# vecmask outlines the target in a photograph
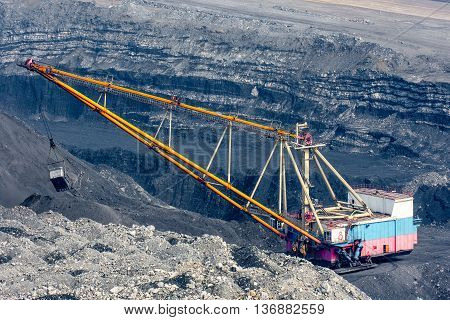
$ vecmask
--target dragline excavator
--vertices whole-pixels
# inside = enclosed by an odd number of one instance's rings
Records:
[[[413,218],[413,198],[406,194],[370,188],[353,188],[319,150],[325,145],[314,143],[306,123],[298,124],[291,130],[278,128],[233,115],[228,115],[185,103],[177,97],[167,98],[129,88],[109,81],[103,81],[61,70],[53,66],[28,59],[21,66],[41,76],[62,89],[154,152],[205,187],[246,214],[279,237],[285,240],[287,252],[307,258],[321,264],[347,272],[373,267],[371,257],[409,253],[417,242],[417,227]],[[177,111],[186,111],[193,118],[204,117],[223,125],[224,130],[207,165],[200,165],[179,152],[173,147],[172,118]],[[273,145],[256,182],[250,192],[239,189],[231,183],[233,134],[234,129],[259,133]],[[106,94],[113,94],[154,106],[165,112],[164,117],[155,135],[148,133],[112,111],[111,106],[106,106]],[[255,197],[257,191],[270,163],[274,158],[278,158],[279,169],[278,206],[265,203]],[[301,199],[294,212],[288,211],[286,179],[286,167],[288,162],[293,168],[301,195]],[[333,205],[328,207],[310,196],[310,171],[313,166],[327,190]],[[226,177],[221,177],[211,172],[210,168],[224,139],[228,141]],[[74,88],[74,85],[98,90],[105,96],[103,105]],[[329,178],[332,174],[348,191],[347,199],[338,199]],[[166,119],[168,123],[168,141],[164,143],[158,134]],[[58,178],[64,180],[64,172],[60,171],[50,179]]]

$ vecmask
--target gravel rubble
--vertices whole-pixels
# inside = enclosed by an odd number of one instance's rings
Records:
[[[58,213],[50,212],[38,214],[27,208],[18,206],[11,209],[0,207],[0,299],[368,299],[367,295],[330,270],[312,265],[310,262],[283,254],[260,250],[255,247],[243,247],[227,244],[218,236],[205,235],[196,237],[170,232],[160,232],[152,226],[127,226],[113,224],[103,225],[85,218],[71,221]]]

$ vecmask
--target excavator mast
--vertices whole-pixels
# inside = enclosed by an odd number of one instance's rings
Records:
[[[194,106],[183,102],[175,96],[169,99],[116,84],[111,81],[102,81],[58,69],[52,66],[28,59],[22,66],[48,80],[67,92],[86,106],[97,113],[204,186],[286,241],[291,247],[295,243],[306,240],[310,246],[321,246],[327,242],[323,223],[338,220],[352,221],[366,217],[371,217],[372,213],[362,198],[347,182],[325,157],[319,149],[325,145],[314,144],[306,123],[298,124],[291,130],[280,128],[232,115],[228,115],[204,108]],[[200,165],[174,149],[172,120],[177,111],[188,111],[194,116],[204,117],[222,124],[224,130],[207,165]],[[269,140],[273,140],[273,145],[256,182],[250,192],[241,190],[232,184],[233,171],[231,167],[233,160],[232,146],[234,129],[246,130],[260,133]],[[121,96],[155,106],[165,113],[157,132],[153,135],[139,128],[114,112],[106,103],[106,94],[111,94]],[[256,193],[271,161],[275,157],[279,157],[278,205],[272,205],[256,199]],[[313,165],[316,168],[334,204],[328,208],[312,198],[310,194],[310,169]],[[299,184],[301,205],[293,214],[288,212],[286,177],[286,167],[289,162],[292,167]],[[220,177],[209,170],[224,139],[228,145],[226,176]],[[330,174],[335,176],[348,191],[354,200],[353,203],[338,200],[328,178]],[[100,97],[97,101],[74,88],[73,84],[95,89],[103,94],[103,105],[99,103]],[[158,136],[164,121],[168,121],[168,142],[163,142]]]

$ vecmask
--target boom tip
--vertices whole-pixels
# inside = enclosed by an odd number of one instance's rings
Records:
[[[32,70],[33,70],[34,59],[33,58],[30,58],[26,59],[24,63],[17,63],[17,66],[19,66],[27,69],[31,71]]]

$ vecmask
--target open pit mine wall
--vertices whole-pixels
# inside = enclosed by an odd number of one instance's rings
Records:
[[[155,2],[129,1],[113,8],[97,7],[92,3],[72,1],[38,1],[36,5],[12,4],[0,3],[0,79],[1,109],[30,118],[37,115],[40,106],[45,109],[53,120],[60,121],[82,118],[86,111],[75,101],[59,90],[16,67],[14,63],[31,56],[75,72],[104,78],[108,75],[128,85],[176,96],[225,112],[235,112],[277,121],[290,125],[297,121],[308,121],[316,139],[328,143],[332,149],[375,155],[388,159],[405,158],[428,167],[424,170],[445,178],[448,154],[441,151],[447,148],[450,117],[448,113],[450,85],[446,83],[409,80],[413,74],[420,80],[426,70],[432,72],[441,65],[428,57],[408,58],[402,54],[356,37],[339,33],[324,33],[314,29],[303,30],[274,21],[173,7]],[[441,212],[428,220],[446,222],[445,211],[448,206],[448,184],[437,185],[434,178],[421,188],[424,212]],[[116,107],[120,113],[129,110],[129,105],[117,100]],[[410,169],[406,174],[409,180],[422,173]],[[131,10],[137,4],[141,10]],[[424,208],[428,202],[432,207]]]

